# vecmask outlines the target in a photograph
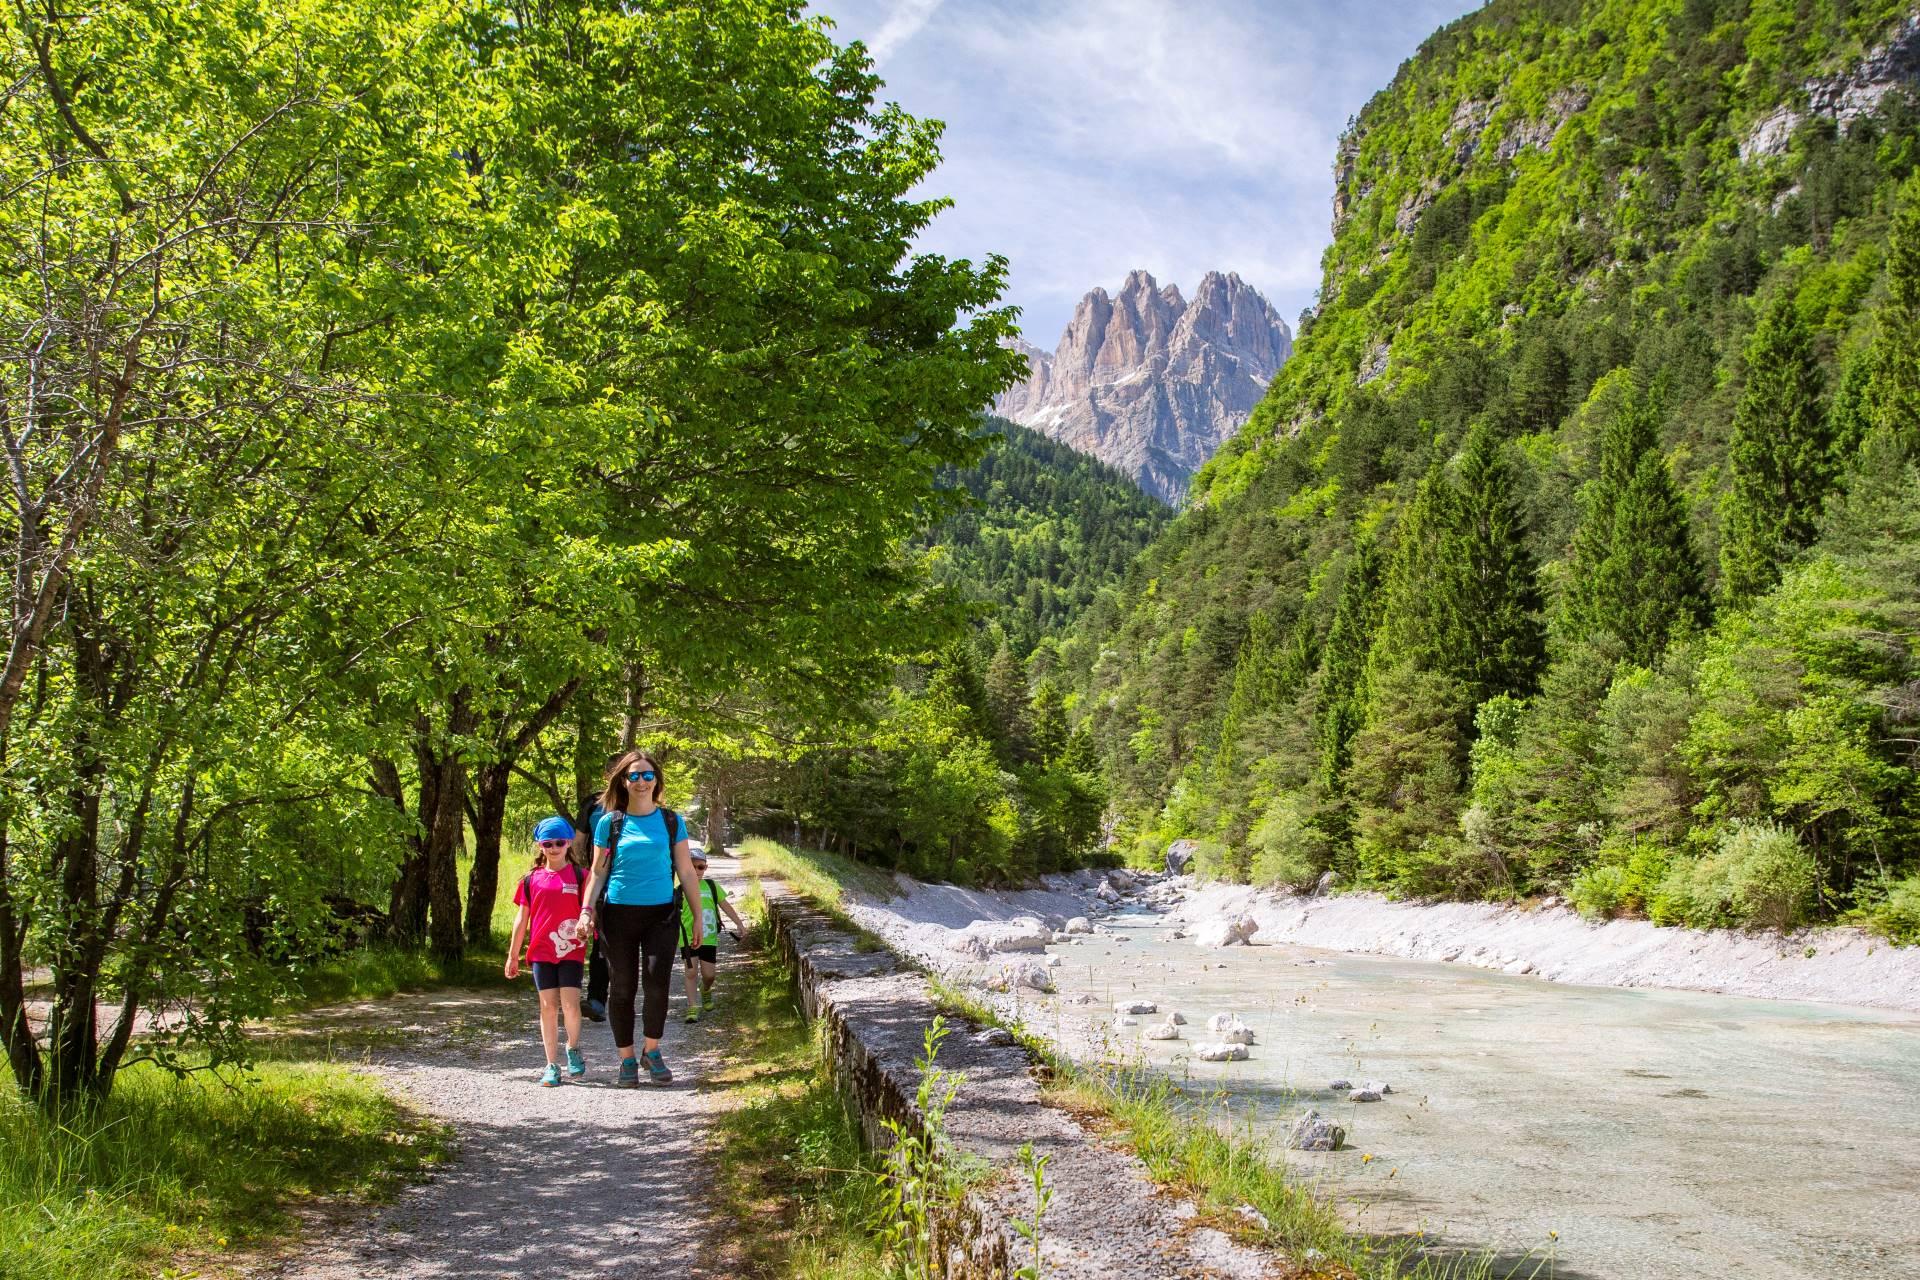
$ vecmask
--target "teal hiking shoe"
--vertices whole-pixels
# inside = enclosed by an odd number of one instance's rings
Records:
[[[567,1074],[569,1078],[576,1079],[583,1077],[586,1071],[586,1067],[583,1056],[577,1048],[568,1048],[567,1053]]]
[[[649,1074],[653,1083],[661,1085],[670,1084],[673,1079],[673,1075],[664,1062],[661,1052],[657,1048],[644,1054]]]
[[[637,1060],[633,1058],[623,1058],[620,1064],[617,1085],[624,1088],[637,1088],[639,1083],[639,1065]]]
[[[553,1063],[548,1063],[541,1078],[541,1086],[550,1088],[557,1086],[561,1083],[561,1078],[559,1066]]]

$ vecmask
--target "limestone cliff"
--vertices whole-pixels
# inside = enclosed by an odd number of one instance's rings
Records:
[[[1097,287],[1082,300],[1052,355],[1023,342],[1017,346],[1029,359],[1030,377],[998,398],[994,411],[1129,473],[1147,492],[1173,505],[1184,501],[1190,476],[1245,422],[1291,348],[1291,332],[1268,301],[1235,274],[1207,273],[1189,303],[1174,284],[1161,288],[1148,272],[1135,270],[1114,296]]]

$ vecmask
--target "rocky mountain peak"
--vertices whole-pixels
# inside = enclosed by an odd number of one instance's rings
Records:
[[[1245,422],[1291,348],[1291,332],[1267,300],[1235,273],[1207,272],[1189,302],[1175,283],[1162,288],[1148,271],[1131,270],[1115,295],[1098,286],[1084,296],[1051,355],[1019,339],[1013,344],[1029,359],[1029,378],[997,399],[995,411],[1130,473],[1145,491],[1173,505],[1183,501],[1190,476]]]

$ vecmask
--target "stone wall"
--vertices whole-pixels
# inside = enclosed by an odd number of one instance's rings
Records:
[[[948,1276],[962,1280],[1008,1277],[1031,1256],[1010,1223],[1033,1214],[1033,1192],[1017,1162],[1023,1143],[1049,1158],[1048,1179],[1055,1199],[1042,1224],[1044,1274],[1052,1280],[1194,1276],[1262,1277],[1286,1274],[1276,1255],[1242,1245],[1204,1219],[1194,1204],[1157,1189],[1133,1155],[1103,1143],[1066,1112],[1046,1104],[1029,1052],[1001,1031],[981,1030],[950,1018],[954,1029],[939,1052],[938,1065],[963,1077],[946,1117],[945,1131],[957,1150],[984,1163],[991,1173],[974,1185],[954,1220],[942,1225]],[[855,1105],[870,1142],[884,1139],[883,1118],[920,1122],[915,1104],[924,1034],[939,1009],[924,975],[889,950],[873,948],[772,881],[763,884],[774,936],[794,973],[802,1006],[810,1017],[824,1020],[832,1068]]]

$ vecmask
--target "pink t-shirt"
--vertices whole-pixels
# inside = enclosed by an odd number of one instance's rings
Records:
[[[577,930],[585,875],[572,865],[565,865],[557,872],[541,868],[524,877],[515,890],[514,901],[517,906],[525,905],[530,890],[532,900],[531,923],[527,957],[530,962],[582,961],[586,959],[587,936]]]

